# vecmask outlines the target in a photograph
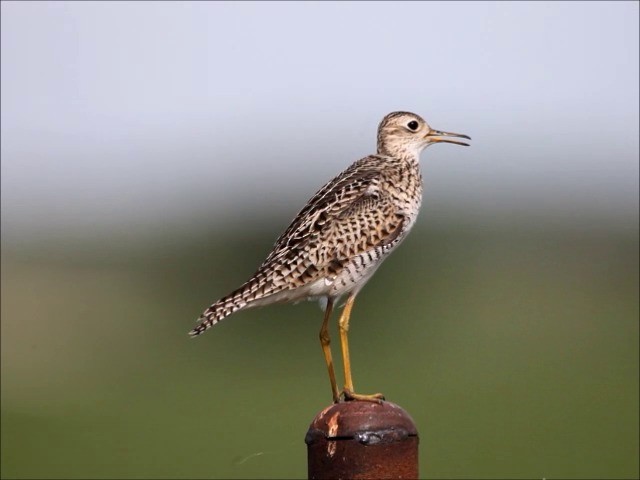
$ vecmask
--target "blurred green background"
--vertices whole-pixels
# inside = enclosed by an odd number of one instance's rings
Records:
[[[157,232],[138,242],[87,238],[78,244],[2,249],[2,477],[9,478],[301,478],[306,475],[305,431],[316,413],[330,403],[330,390],[317,336],[322,314],[315,304],[276,306],[238,313],[194,341],[185,335],[202,308],[246,279],[263,258],[278,231],[277,225],[268,231],[202,232],[181,238]],[[638,236],[637,228],[573,229],[523,219],[489,228],[464,219],[430,225],[424,214],[419,226],[359,295],[352,319],[351,342],[356,388],[364,392],[381,391],[412,414],[420,431],[421,472],[428,478],[633,478],[638,476]]]

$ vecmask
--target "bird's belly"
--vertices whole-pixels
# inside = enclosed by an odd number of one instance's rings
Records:
[[[399,244],[405,235],[401,235],[392,247],[385,249],[379,247],[356,257],[349,263],[345,267],[333,281],[328,292],[328,296],[336,298],[349,293],[357,293],[367,282],[373,275],[382,263]]]
[[[335,298],[351,293],[357,293],[367,282],[373,275],[381,263],[380,261],[363,266],[355,263],[350,264],[334,279],[328,292],[328,296]]]

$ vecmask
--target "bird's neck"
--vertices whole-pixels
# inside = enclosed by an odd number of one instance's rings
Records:
[[[395,159],[400,160],[409,164],[416,167],[419,167],[419,158],[420,152],[416,151],[410,151],[403,149],[396,149],[378,148],[378,155],[388,157]]]
[[[407,148],[406,145],[400,145],[392,143],[385,143],[379,142],[377,150],[379,155],[387,156],[405,160],[411,162],[419,162],[419,158],[420,152],[417,148],[415,149]]]

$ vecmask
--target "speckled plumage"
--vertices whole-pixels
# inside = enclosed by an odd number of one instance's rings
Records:
[[[254,275],[242,286],[210,307],[202,316],[206,329],[235,311],[255,303],[264,304],[328,296],[338,297],[354,288],[360,288],[368,270],[375,267],[404,237],[413,223],[421,202],[421,178],[417,163],[376,155],[359,160],[328,184],[315,195],[276,242],[273,250]],[[402,177],[405,189],[399,189],[395,186]]]
[[[321,188],[308,202],[276,242],[271,252],[253,276],[239,288],[211,305],[199,318],[199,324],[189,334],[196,336],[238,310],[275,303],[293,302],[305,299],[318,299],[332,302],[344,295],[355,296],[381,263],[404,239],[415,222],[422,201],[422,181],[419,164],[419,153],[429,145],[437,142],[464,143],[446,138],[452,136],[468,138],[464,135],[454,134],[432,130],[424,120],[416,114],[405,112],[393,112],[384,118],[378,128],[377,153],[358,160]]]

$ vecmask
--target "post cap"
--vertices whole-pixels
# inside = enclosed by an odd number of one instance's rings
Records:
[[[305,442],[309,445],[320,439],[324,440],[353,439],[364,445],[371,445],[381,443],[390,443],[403,440],[410,436],[417,436],[418,434],[414,421],[406,411],[394,403],[384,401],[380,403],[364,401],[347,401],[331,405],[320,412],[312,422],[306,435]]]

